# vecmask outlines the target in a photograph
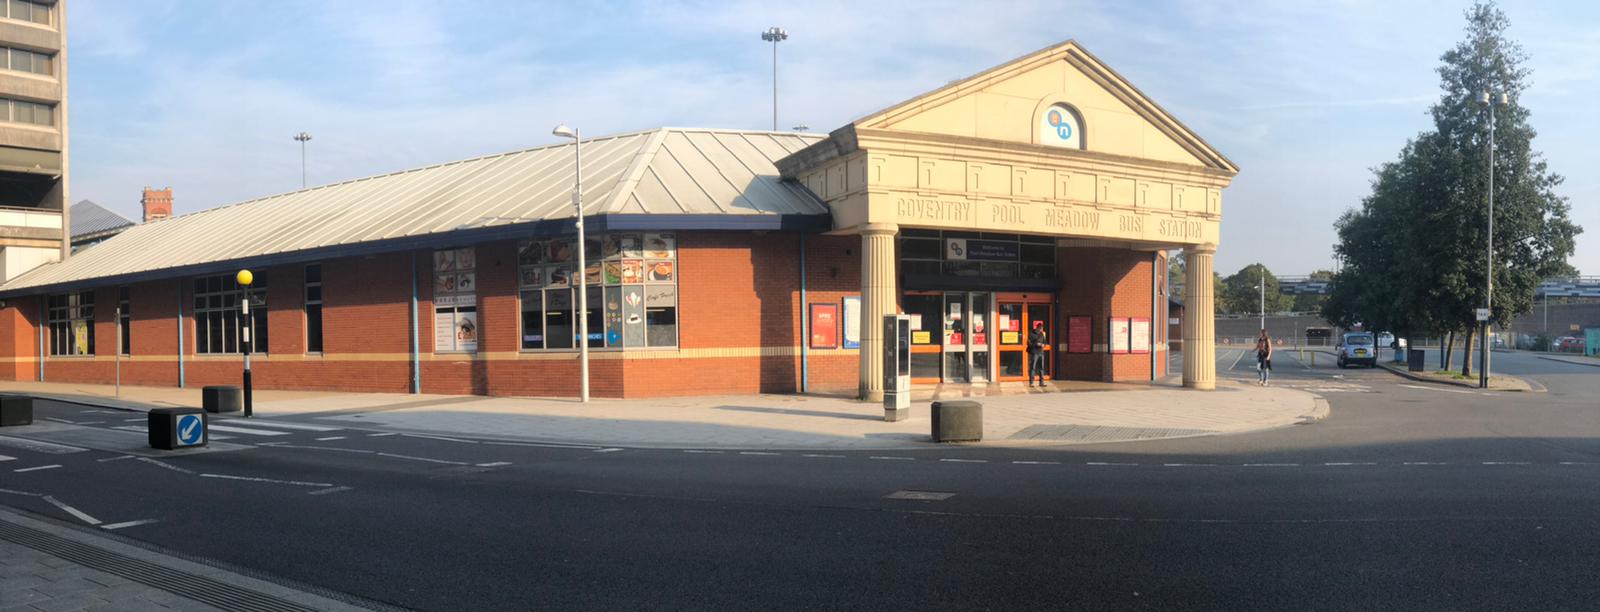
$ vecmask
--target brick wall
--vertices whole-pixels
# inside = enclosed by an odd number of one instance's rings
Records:
[[[1057,265],[1063,284],[1058,298],[1060,306],[1058,329],[1067,330],[1068,316],[1088,316],[1093,318],[1092,333],[1095,352],[1084,354],[1062,353],[1058,358],[1061,362],[1058,367],[1064,378],[1072,380],[1129,381],[1150,380],[1151,372],[1151,354],[1130,354],[1112,355],[1107,353],[1108,319],[1112,317],[1133,317],[1152,318],[1152,271],[1156,269],[1152,253],[1122,249],[1091,247],[1059,248]],[[1152,319],[1152,335],[1159,323]],[[1165,355],[1157,353],[1157,364]],[[1064,332],[1061,336],[1063,343],[1068,340]]]

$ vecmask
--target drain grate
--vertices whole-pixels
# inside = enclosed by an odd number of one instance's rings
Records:
[[[1155,439],[1216,433],[1210,430],[1173,428],[1149,428],[1063,424],[1059,425],[1036,424],[1026,427],[1007,438],[1014,440],[1052,440],[1088,442]]]
[[[225,610],[245,612],[315,612],[315,609],[259,592],[218,581],[214,579],[165,567],[146,561],[102,549],[43,531],[0,520],[0,537],[5,539],[78,564],[169,592]]]

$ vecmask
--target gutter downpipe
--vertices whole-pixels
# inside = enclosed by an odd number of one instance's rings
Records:
[[[178,282],[178,306],[176,323],[177,331],[178,386],[180,388],[185,388],[184,351],[184,326],[183,307],[184,301],[183,290],[183,282]]]
[[[808,352],[807,348],[809,341],[807,302],[806,242],[806,233],[800,232],[799,238],[800,309],[802,334],[800,340],[801,364],[801,370],[800,393],[807,393],[809,388],[809,373]]]
[[[1156,339],[1159,335],[1157,331],[1157,323],[1159,288],[1158,283],[1160,270],[1158,269],[1161,262],[1161,251],[1154,251],[1152,256],[1151,317],[1149,334],[1151,335],[1149,356],[1150,362],[1150,379],[1153,383],[1158,380],[1156,368],[1158,351],[1157,351]]]
[[[420,364],[418,328],[419,324],[418,313],[418,299],[416,273],[416,251],[411,251],[411,289],[410,312],[411,323],[410,328],[412,374],[411,379],[411,393],[420,395]]]

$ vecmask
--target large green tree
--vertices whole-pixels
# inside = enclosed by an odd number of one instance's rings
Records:
[[[1462,373],[1470,376],[1474,311],[1485,304],[1488,261],[1490,110],[1494,115],[1492,323],[1502,325],[1531,309],[1534,291],[1541,279],[1571,269],[1566,262],[1580,229],[1569,220],[1567,200],[1555,191],[1562,181],[1531,146],[1536,133],[1530,123],[1531,112],[1520,104],[1530,74],[1522,48],[1505,36],[1510,21],[1493,3],[1480,3],[1467,10],[1466,38],[1441,56],[1441,99],[1429,109],[1435,126],[1407,143],[1396,160],[1377,167],[1370,196],[1338,221],[1340,243],[1335,249],[1346,264],[1336,276],[1334,293],[1323,307],[1329,320],[1342,325],[1357,322],[1408,333],[1442,334],[1462,329],[1467,332]]]
[[[1287,311],[1293,306],[1293,299],[1280,293],[1278,280],[1263,264],[1255,263],[1242,268],[1236,273],[1223,279],[1218,302],[1226,304],[1226,312],[1238,314],[1257,313],[1262,309],[1262,294],[1258,287],[1264,280],[1266,286],[1265,291],[1265,311],[1271,313]]]

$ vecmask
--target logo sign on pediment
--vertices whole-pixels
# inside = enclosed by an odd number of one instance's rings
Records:
[[[1038,142],[1049,146],[1078,149],[1082,149],[1082,128],[1077,114],[1064,104],[1054,104],[1047,108],[1040,118],[1038,128]]]

